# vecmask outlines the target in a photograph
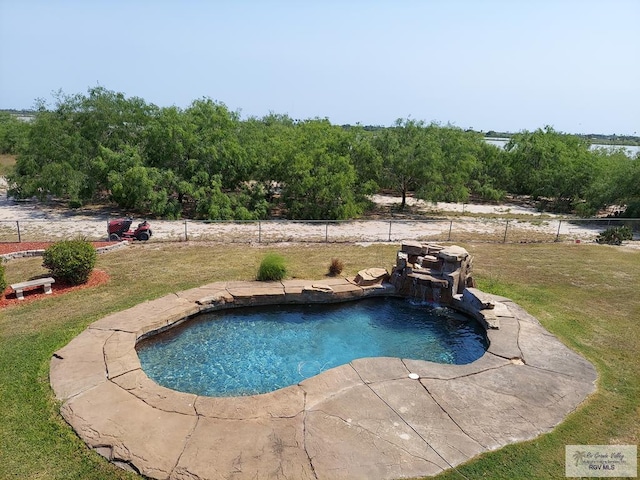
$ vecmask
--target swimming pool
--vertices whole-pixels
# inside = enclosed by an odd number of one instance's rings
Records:
[[[161,385],[175,390],[209,396],[235,396],[265,393],[296,384],[325,370],[365,357],[395,357],[451,364],[467,364],[481,357],[487,348],[485,331],[476,321],[451,309],[415,303],[395,298],[371,298],[352,302],[336,304],[284,305],[240,308],[204,314],[170,330],[141,341],[136,347],[142,367],[149,377]]]

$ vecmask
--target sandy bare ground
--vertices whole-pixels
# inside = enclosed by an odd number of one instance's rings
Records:
[[[549,214],[542,215],[534,209],[525,205],[511,204],[490,205],[443,203],[430,204],[410,197],[407,202],[411,209],[412,216],[389,215],[384,218],[338,222],[310,221],[301,222],[285,221],[222,222],[152,220],[153,241],[172,241],[197,240],[256,243],[290,242],[396,242],[407,240],[436,241],[501,241],[525,243],[534,242],[570,241],[592,242],[599,232],[607,228],[608,222],[577,222]],[[53,241],[81,236],[89,240],[103,240],[107,238],[107,220],[122,217],[122,212],[105,209],[96,210],[86,209],[71,210],[31,201],[16,201],[6,195],[6,182],[0,181],[0,241]],[[386,195],[377,195],[372,198],[383,211],[400,202],[400,198]],[[142,219],[134,218],[134,227]],[[479,218],[480,214],[494,217]]]

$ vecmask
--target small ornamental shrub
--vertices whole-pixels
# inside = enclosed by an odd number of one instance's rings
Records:
[[[0,260],[0,298],[2,298],[4,294],[4,292],[7,287],[7,282],[5,278],[5,267],[2,260]]]
[[[97,252],[91,243],[84,240],[70,240],[55,243],[45,250],[43,257],[43,266],[51,271],[51,275],[55,278],[73,285],[79,285],[87,282],[96,262]]]
[[[342,273],[344,266],[343,262],[339,259],[335,258],[331,260],[331,264],[329,266],[329,276],[336,276]]]
[[[260,265],[257,276],[257,281],[273,281],[282,280],[286,275],[287,271],[284,258],[277,254],[271,253],[265,256]]]
[[[622,241],[631,240],[633,236],[632,232],[630,228],[626,226],[622,226],[620,227],[613,227],[606,230],[600,233],[596,239],[596,242],[602,244],[617,245],[621,245]]]

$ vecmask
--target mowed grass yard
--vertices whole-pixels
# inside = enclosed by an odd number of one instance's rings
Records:
[[[247,245],[164,244],[150,242],[99,255],[97,267],[111,275],[108,284],[0,309],[0,479],[122,479],[139,477],[115,467],[85,446],[59,415],[59,408],[48,383],[50,356],[97,319],[149,299],[215,281],[254,279],[261,257],[273,250],[285,257],[291,278],[320,279],[325,276],[332,258],[339,258],[345,263],[344,275],[351,276],[365,267],[392,267],[398,245],[279,245],[255,247]],[[552,432],[529,442],[513,445],[485,455],[437,477],[445,479],[535,479],[564,478],[565,444],[638,444],[640,420],[640,250],[584,244],[464,244],[474,256],[474,273],[481,289],[514,299],[540,320],[547,329],[596,365],[599,375],[597,391]],[[39,258],[14,260],[6,264],[6,278],[10,284],[45,272]]]

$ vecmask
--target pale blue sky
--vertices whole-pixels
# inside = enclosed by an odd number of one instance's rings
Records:
[[[270,112],[285,113],[296,119],[326,117],[334,124],[390,125],[398,118],[411,118],[485,130],[521,131],[550,125],[567,133],[640,134],[640,0],[438,0],[408,1],[342,0],[305,1],[33,0],[0,0],[0,108],[31,108],[38,97],[52,101],[51,93],[60,89],[67,94],[83,93],[96,84],[159,105],[184,107],[203,96],[222,102],[243,116],[263,116]]]

